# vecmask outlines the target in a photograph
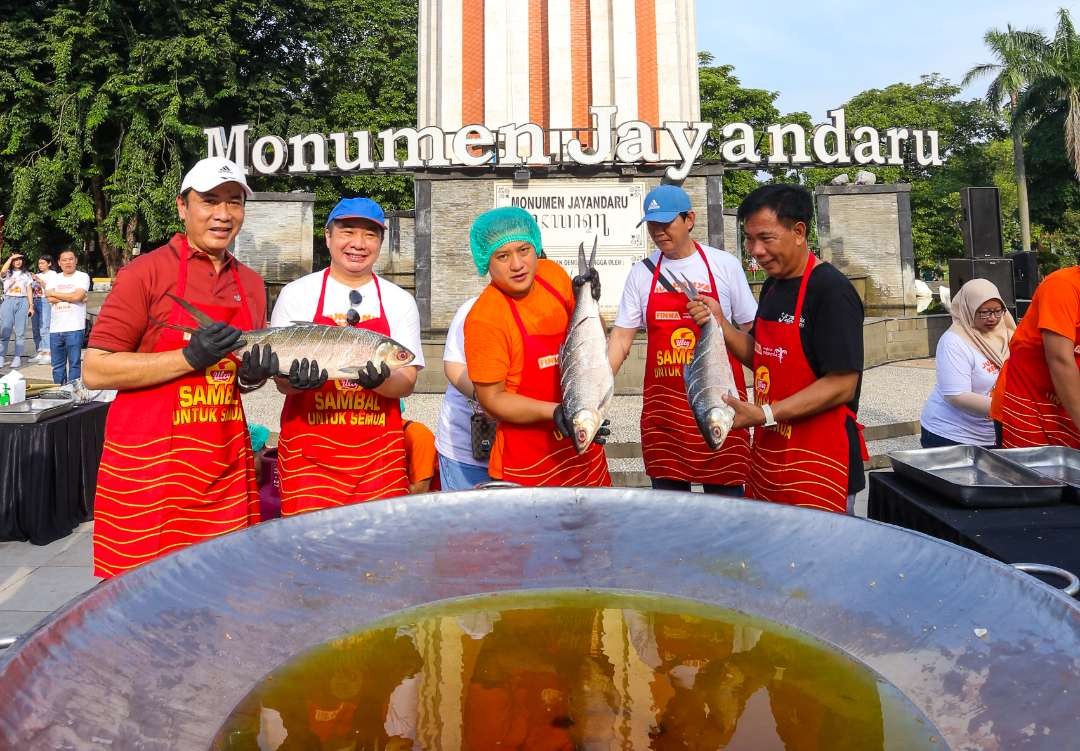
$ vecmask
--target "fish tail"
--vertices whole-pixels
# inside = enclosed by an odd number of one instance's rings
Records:
[[[189,302],[178,296],[171,293],[165,293],[170,297],[195,319],[201,326],[206,326],[216,322],[212,318],[204,313]]]

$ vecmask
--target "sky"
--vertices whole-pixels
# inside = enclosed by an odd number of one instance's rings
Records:
[[[860,0],[773,0],[752,13],[741,11],[745,7],[713,0],[696,0],[698,50],[712,52],[717,64],[731,64],[743,87],[780,91],[777,106],[781,113],[807,111],[815,123],[826,120],[826,110],[837,107],[859,92],[900,82],[917,83],[921,75],[937,72],[957,84],[975,64],[993,61],[982,40],[989,28],[1037,28],[1052,37],[1059,7],[1068,8],[1076,26],[1080,27],[1080,0],[887,0],[871,3]],[[990,79],[983,79],[969,86],[962,94],[965,98],[983,97]],[[712,10],[726,7],[730,12]]]

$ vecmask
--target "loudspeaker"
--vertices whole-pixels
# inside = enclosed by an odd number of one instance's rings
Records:
[[[1039,273],[1037,259],[1037,253],[1033,251],[1018,251],[1006,255],[1013,261],[1014,289],[1017,298],[1030,300],[1039,281]]]
[[[1000,258],[1002,254],[1002,230],[998,187],[969,187],[961,190],[961,225],[966,255],[975,258]]]
[[[949,284],[951,296],[955,297],[962,285],[973,278],[984,278],[995,284],[1002,296],[1002,300],[1010,310],[1015,310],[1016,300],[1014,289],[1013,262],[1008,258],[978,258],[974,259],[964,258],[949,259]]]

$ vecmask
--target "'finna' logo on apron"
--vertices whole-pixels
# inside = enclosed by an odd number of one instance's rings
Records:
[[[236,363],[229,359],[225,359],[208,367],[205,372],[206,382],[211,385],[219,385],[231,383],[234,380],[237,369]]]
[[[549,355],[538,358],[537,363],[538,368],[542,370],[557,366],[559,362],[559,358],[558,354]]]
[[[678,311],[661,310],[657,310],[654,316],[655,320],[680,320],[682,316]]]

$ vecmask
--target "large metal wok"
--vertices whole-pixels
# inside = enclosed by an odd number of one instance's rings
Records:
[[[53,616],[0,659],[0,748],[206,749],[227,715],[259,679],[294,655],[405,607],[468,594],[529,588],[598,587],[658,592],[720,605],[792,625],[855,656],[893,683],[934,723],[952,749],[1063,749],[1080,739],[1080,607],[1049,586],[988,558],[917,533],[859,519],[740,500],[641,490],[519,489],[420,496],[356,506],[269,523],[190,548],[102,585]]]

